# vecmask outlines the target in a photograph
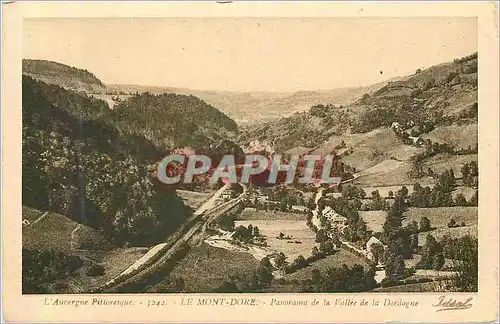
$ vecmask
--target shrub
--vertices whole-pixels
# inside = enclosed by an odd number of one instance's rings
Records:
[[[103,266],[95,264],[96,265],[93,265],[88,269],[86,273],[88,276],[95,277],[104,275],[105,271],[105,269]]]
[[[401,285],[404,283],[400,280],[398,280],[390,278],[384,278],[381,282],[381,286],[384,287],[389,287]]]

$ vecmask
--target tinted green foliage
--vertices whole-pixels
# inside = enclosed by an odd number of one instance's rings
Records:
[[[86,83],[100,85],[98,86],[103,86],[102,82],[93,74],[88,71],[84,69],[80,69],[55,62],[45,60],[41,60],[23,59],[22,64],[22,69],[23,73],[31,74],[60,77],[62,76],[72,78],[79,79]]]
[[[114,108],[115,120],[119,129],[128,134],[143,136],[153,141],[157,146],[171,149],[176,147],[185,146],[200,148],[208,146],[215,140],[220,140],[228,134],[237,132],[237,125],[233,120],[198,98],[193,96],[187,96],[170,93],[158,95],[143,93],[132,97],[120,103]]]
[[[55,252],[54,250],[42,251],[34,251],[23,249],[22,254],[22,289],[23,293],[34,293],[47,292],[47,285],[54,282],[59,279],[64,279],[71,275],[83,265],[83,260],[77,256],[65,254],[61,252]]]
[[[302,292],[359,292],[373,289],[377,285],[374,279],[375,271],[371,268],[365,271],[364,267],[356,263],[351,269],[344,264],[343,266],[338,268],[334,267],[328,267],[323,276],[319,270],[315,269],[312,274],[312,278],[303,282]]]
[[[426,242],[422,250],[422,258],[420,262],[416,266],[417,268],[428,269],[440,270],[444,264],[445,258],[444,259],[443,249],[441,245],[436,240],[432,235],[428,234],[426,238]]]
[[[163,238],[178,227],[189,212],[182,202],[173,191],[157,191],[149,164],[163,155],[152,143],[143,137],[124,135],[114,125],[113,114],[102,101],[77,94],[59,87],[35,81],[28,77],[23,78],[23,204],[42,210],[50,210],[100,229],[115,243],[139,245],[152,244]]]

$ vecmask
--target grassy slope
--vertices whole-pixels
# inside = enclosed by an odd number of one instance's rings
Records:
[[[478,123],[473,124],[461,125],[454,124],[449,126],[441,126],[437,128],[429,133],[421,137],[432,140],[433,142],[442,143],[447,143],[452,145],[458,148],[466,148],[469,146],[474,147],[478,142]]]
[[[453,168],[455,177],[461,177],[461,167],[466,163],[473,161],[478,161],[478,154],[460,155],[453,155],[446,153],[442,153],[428,159],[424,162],[425,167],[424,169],[429,167],[436,173],[441,173],[448,169]]]
[[[72,233],[80,224],[62,215],[53,213],[49,213],[42,220],[31,226],[23,228],[22,239],[22,244],[23,248],[35,250],[48,250],[52,249],[58,252],[63,252],[69,255],[76,255],[84,260],[84,265],[78,272],[79,276],[73,276],[63,280],[58,280],[55,284],[63,284],[66,288],[56,291],[72,293],[79,292],[84,292],[109,280],[121,272],[137,259],[141,257],[147,250],[143,248],[116,248],[110,245],[102,236],[99,232],[85,225],[81,225],[79,230]],[[105,275],[97,277],[90,277],[85,274],[86,270],[94,264],[101,264],[105,269]],[[42,215],[42,212],[29,208],[23,207],[23,216],[26,209],[35,214]],[[94,247],[89,250],[84,249],[88,246]]]
[[[178,265],[171,273],[171,277],[182,277],[185,282],[185,292],[208,292],[218,287],[227,279],[232,275],[240,275],[249,277],[258,266],[258,262],[249,253],[234,252],[227,250],[210,246],[206,244],[191,248],[190,252]]]
[[[323,272],[328,267],[340,267],[344,264],[351,268],[355,264],[359,264],[365,267],[368,266],[364,260],[353,253],[346,250],[340,250],[340,251],[323,259],[319,260],[315,262],[310,266],[287,275],[284,277],[288,280],[299,280],[299,281],[311,278],[313,269],[317,269]]]
[[[101,81],[91,73],[89,71],[72,67],[55,62],[44,60],[37,60],[23,59],[22,68],[23,73],[30,76],[35,79],[51,84],[56,84],[64,88],[71,90],[89,92],[102,92],[106,89]]]
[[[291,213],[275,211],[256,211],[249,208],[245,208],[238,217],[238,220],[302,220],[306,221],[306,215],[297,213]]]

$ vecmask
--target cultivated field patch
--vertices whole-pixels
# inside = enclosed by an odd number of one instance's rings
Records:
[[[364,220],[366,224],[368,229],[373,231],[376,232],[383,232],[383,224],[384,224],[386,220],[387,212],[385,211],[359,211],[359,213],[360,217]]]
[[[238,217],[239,220],[301,220],[306,221],[306,215],[304,214],[287,212],[273,211],[264,211],[260,210],[258,211],[252,208],[245,208]]]
[[[199,207],[202,203],[208,199],[214,193],[197,192],[185,190],[177,190],[177,195],[182,198],[185,204],[190,207],[195,208]]]
[[[71,250],[72,232],[79,224],[61,214],[49,213],[43,220],[23,229],[22,239],[24,248],[44,250],[47,249],[52,249],[59,251],[70,252]]]
[[[327,267],[337,268],[342,267],[344,264],[351,268],[355,264],[359,264],[366,268],[368,266],[362,258],[351,252],[343,249],[341,249],[336,253],[332,255],[327,256],[326,258],[315,261],[314,263],[307,267],[299,270],[293,273],[285,275],[285,279],[290,280],[296,280],[303,281],[301,280],[311,279],[313,270],[318,269],[323,275]]]
[[[453,125],[445,126],[440,126],[438,127],[428,134],[421,136],[426,139],[431,139],[432,142],[443,143],[447,143],[455,147],[460,148],[467,148],[468,146],[475,147],[478,142],[478,124],[461,125],[457,125]]]
[[[180,261],[178,265],[170,274],[171,277],[180,277],[184,279],[185,285],[184,290],[187,292],[207,292],[212,291],[218,287],[231,276],[238,275],[249,278],[258,267],[259,262],[247,253],[231,251],[225,249],[214,247],[204,243],[204,244],[192,248],[186,257]]]
[[[404,214],[405,218],[403,221],[403,226],[404,226],[414,221],[420,222],[421,217],[428,217],[432,227],[436,227],[438,228],[443,227],[447,228],[448,221],[452,218],[458,223],[465,222],[466,226],[477,225],[478,217],[478,211],[477,207],[441,207],[437,208],[411,208],[406,212]]]
[[[401,184],[413,183],[417,182],[424,186],[430,185],[434,184],[435,180],[426,177],[416,180],[409,175],[413,167],[410,162],[407,161],[403,162],[393,161],[398,163],[396,168],[391,168],[397,165],[387,162],[387,165],[391,165],[392,167],[385,170],[379,166],[375,166],[375,169],[369,170],[357,179],[354,182],[359,186],[371,187],[380,186],[384,187],[391,186],[401,186]],[[370,172],[376,170],[381,172]]]
[[[443,227],[427,232],[423,232],[419,233],[419,246],[423,246],[425,243],[427,235],[430,234],[439,242],[445,235],[449,238],[458,238],[463,237],[469,235],[473,237],[477,238],[478,230],[477,224],[471,226],[460,227],[452,228]]]
[[[251,224],[258,227],[261,235],[265,236],[269,248],[275,251],[284,253],[291,261],[300,255],[307,257],[311,255],[312,248],[315,246],[315,233],[307,227],[305,220],[247,220],[243,221],[237,221],[235,226],[247,226]],[[285,237],[290,237],[290,239],[278,239],[279,233],[283,233]]]
[[[478,161],[478,154],[460,155],[454,155],[447,153],[442,153],[430,158],[424,162],[424,169],[431,168],[435,174],[441,173],[452,168],[454,170],[454,174],[456,178],[462,177],[461,173],[461,169],[463,165],[472,161]]]

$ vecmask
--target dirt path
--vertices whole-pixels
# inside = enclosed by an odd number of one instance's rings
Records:
[[[75,247],[76,243],[75,240],[75,236],[79,229],[80,230],[82,226],[82,224],[78,224],[73,230],[71,233],[70,238],[70,247],[73,249],[77,249],[77,247]]]
[[[32,226],[40,221],[44,218],[50,213],[48,212],[46,212],[41,215],[41,216],[31,223],[29,223],[31,224],[27,227]]]

